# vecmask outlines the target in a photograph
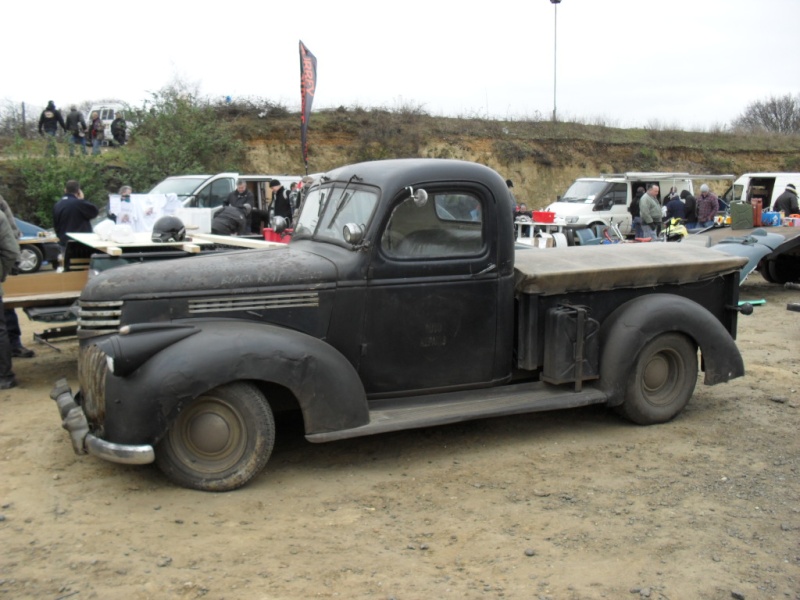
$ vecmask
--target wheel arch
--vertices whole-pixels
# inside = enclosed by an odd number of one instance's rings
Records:
[[[303,415],[306,433],[320,433],[355,427],[368,423],[369,417],[365,392],[355,369],[336,349],[323,341],[303,333],[272,325],[232,320],[192,322],[197,332],[153,353],[152,357],[127,376],[108,375],[106,386],[107,431],[114,438],[122,440],[145,437],[155,441],[161,438],[181,409],[198,396],[216,387],[237,381],[249,381],[265,392],[278,386],[289,391],[295,398]],[[147,398],[147,409],[136,398]]]
[[[604,322],[601,328],[600,385],[609,397],[609,406],[619,405],[624,399],[626,383],[633,360],[650,340],[663,333],[675,332],[684,334],[700,348],[705,373],[704,384],[713,385],[744,375],[744,364],[740,353],[732,337],[722,324],[703,306],[686,298],[669,294],[652,294],[634,299],[617,308]]]

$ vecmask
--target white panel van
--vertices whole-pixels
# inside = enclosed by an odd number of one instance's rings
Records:
[[[577,179],[557,201],[549,205],[546,210],[556,213],[556,222],[564,222],[568,227],[581,228],[615,223],[626,236],[631,230],[632,218],[628,209],[638,187],[647,188],[652,182],[660,186],[660,202],[673,186],[679,192],[686,190],[693,194],[693,181],[700,180],[734,179],[734,175],[693,175],[686,173],[647,172],[629,172],[618,174],[604,174],[598,177]]]
[[[723,196],[724,200],[730,204],[733,201],[740,201],[751,202],[753,198],[762,200],[762,209],[766,211],[771,210],[776,200],[785,190],[787,185],[791,183],[800,189],[800,173],[783,173],[773,172],[771,173],[745,173],[738,178]]]

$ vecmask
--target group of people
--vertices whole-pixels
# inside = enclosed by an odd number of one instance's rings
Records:
[[[723,207],[717,195],[712,192],[707,184],[702,184],[698,198],[687,190],[682,190],[679,194],[676,187],[672,187],[664,198],[660,200],[660,185],[651,182],[647,187],[639,186],[628,209],[632,217],[632,222],[635,238],[654,238],[659,234],[664,220],[669,221],[674,218],[681,219],[684,223],[687,229],[706,228],[714,225],[714,217]]]
[[[217,212],[213,218],[211,232],[218,235],[242,235],[254,232],[258,232],[264,223],[270,224],[270,216],[269,211],[259,210],[256,206],[253,194],[247,187],[247,182],[240,179],[237,183],[236,189],[230,193],[223,203],[222,209]],[[287,228],[290,228],[295,211],[299,208],[300,191],[297,183],[292,183],[288,193],[278,179],[270,179],[269,184],[272,194],[272,201],[271,206],[274,216],[283,218],[286,222]]]
[[[98,111],[92,111],[88,126],[83,114],[72,104],[65,120],[51,99],[39,117],[38,132],[47,139],[46,156],[57,156],[56,140],[59,127],[68,135],[69,155],[74,156],[76,147],[80,146],[82,154],[87,155],[87,141],[91,146],[93,155],[100,155],[100,149],[105,138],[105,125]],[[121,146],[126,143],[127,125],[122,112],[117,112],[111,124],[111,131],[114,142]]]

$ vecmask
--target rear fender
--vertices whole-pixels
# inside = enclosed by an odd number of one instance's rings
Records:
[[[744,364],[740,353],[731,335],[719,321],[705,308],[692,300],[669,294],[653,294],[634,299],[622,305],[607,318],[601,328],[600,386],[609,396],[609,405],[617,405],[623,402],[627,380],[635,358],[647,343],[660,334],[671,332],[683,333],[700,347],[705,370],[705,385],[714,385],[744,375]]]
[[[271,325],[234,320],[192,321],[195,333],[153,353],[149,359],[127,376],[108,374],[106,382],[106,435],[110,440],[122,443],[156,442],[165,433],[173,419],[188,402],[211,389],[231,382],[245,380],[275,384],[288,388],[298,401],[304,418],[306,433],[313,434],[357,427],[370,422],[365,392],[355,369],[337,350],[323,341],[299,332]],[[141,334],[153,336],[152,329]],[[174,328],[175,324],[165,324],[166,329]]]

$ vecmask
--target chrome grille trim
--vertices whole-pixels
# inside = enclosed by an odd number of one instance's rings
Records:
[[[123,301],[111,301],[101,302],[79,301],[78,328],[85,331],[89,330],[97,332],[113,332],[117,331],[120,325],[121,310],[123,305]]]
[[[308,292],[304,293],[294,293],[240,296],[229,296],[189,300],[189,314],[221,312],[264,310],[292,308],[313,308],[319,306],[319,296],[317,292]]]
[[[83,398],[82,407],[89,421],[96,427],[101,427],[105,419],[105,390],[107,367],[106,355],[93,344],[81,348],[78,363],[78,375]]]

